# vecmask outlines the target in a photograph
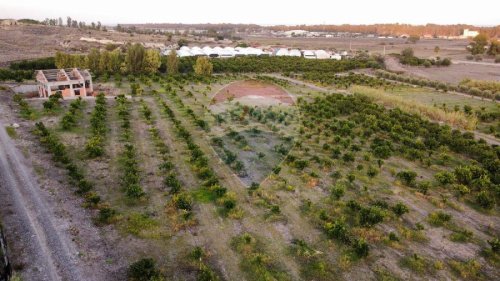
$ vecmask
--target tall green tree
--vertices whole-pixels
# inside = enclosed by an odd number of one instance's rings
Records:
[[[179,67],[179,60],[177,56],[177,52],[175,50],[171,50],[167,58],[167,74],[172,75],[178,73]]]
[[[209,59],[206,57],[198,57],[194,66],[194,70],[196,75],[205,76],[211,76],[213,71],[213,66]]]
[[[158,51],[153,49],[149,49],[145,51],[144,55],[143,68],[143,72],[150,74],[157,72],[157,71],[161,64],[161,59],[160,55]]]
[[[145,51],[144,47],[140,44],[136,43],[128,47],[126,54],[125,63],[126,61],[127,71],[130,73],[138,73],[142,72],[143,68],[143,64],[145,55]]]
[[[98,49],[94,48],[92,48],[87,56],[86,63],[87,68],[89,68],[92,72],[97,73],[99,73],[100,59],[100,52]]]

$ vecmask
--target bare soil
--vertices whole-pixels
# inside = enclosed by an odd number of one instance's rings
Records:
[[[447,67],[433,67],[427,68],[423,67],[402,65],[395,57],[387,56],[385,62],[387,69],[398,72],[403,72],[407,74],[427,79],[445,82],[453,84],[457,84],[464,79],[468,78],[480,80],[489,80],[500,81],[500,65],[470,63],[464,62],[455,64],[453,63]]]
[[[265,106],[275,104],[294,104],[294,101],[290,95],[283,89],[275,85],[255,80],[248,80],[244,81],[238,81],[230,84],[223,88],[215,95],[213,99],[216,104],[228,100],[234,99],[237,101],[241,100],[252,103],[251,100],[257,100],[257,104]]]

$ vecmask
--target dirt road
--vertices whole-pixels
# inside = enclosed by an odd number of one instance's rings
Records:
[[[26,164],[26,160],[15,146],[5,130],[5,125],[0,118],[0,204],[2,208],[7,207],[14,213],[15,224],[11,222],[8,215],[4,221],[5,227],[15,232],[15,236],[11,235],[7,239],[23,244],[23,252],[30,260],[23,270],[24,274],[24,280],[38,280],[42,281],[65,280],[89,280],[83,276],[76,265],[78,262],[77,251],[73,249],[71,239],[67,234],[58,232],[55,226],[54,217],[46,201],[40,193],[40,189],[36,181],[36,177]]]

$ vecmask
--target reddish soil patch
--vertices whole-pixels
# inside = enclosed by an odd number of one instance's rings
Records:
[[[279,87],[275,85],[255,80],[246,80],[232,83],[223,88],[215,95],[213,99],[215,103],[223,102],[231,98],[236,99],[247,97],[252,98],[252,97],[269,99],[273,99],[278,101],[284,104],[294,104],[294,101],[290,95],[286,91]]]

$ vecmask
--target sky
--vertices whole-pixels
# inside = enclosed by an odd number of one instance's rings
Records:
[[[87,0],[83,1],[61,0],[0,0],[0,18],[31,18],[39,20],[62,17],[65,21],[66,16],[89,23],[93,21],[111,25],[118,23],[251,23],[264,25],[291,24],[359,24],[392,23],[424,24],[428,23],[443,24],[456,24],[460,23],[485,26],[500,25],[500,0],[476,0],[472,2],[463,2],[459,0],[415,0],[411,1],[397,0],[309,0],[305,1],[259,0],[162,0],[120,0]]]

